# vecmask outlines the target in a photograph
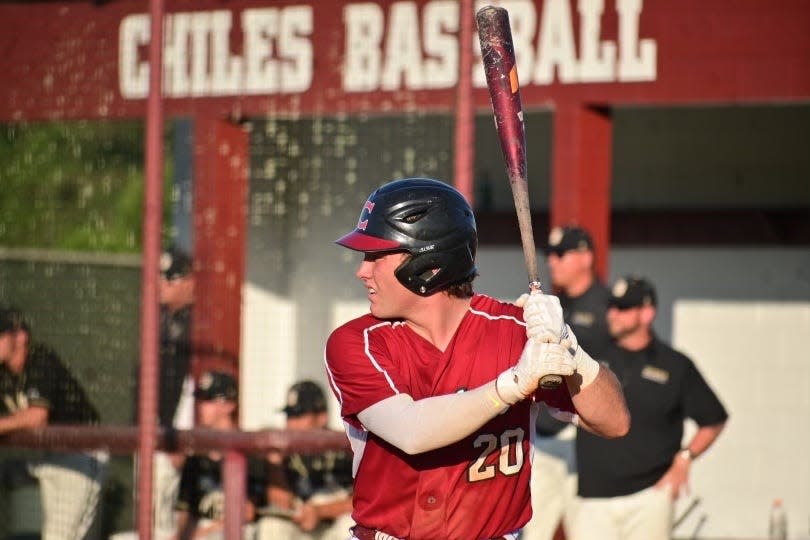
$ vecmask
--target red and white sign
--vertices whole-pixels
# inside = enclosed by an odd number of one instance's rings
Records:
[[[212,0],[168,2],[164,26],[164,89],[169,113],[188,114],[203,106],[225,113],[238,109],[242,114],[375,111],[421,108],[446,110],[452,107],[459,76],[459,2],[451,0],[272,2],[237,0],[224,4]],[[556,101],[608,103],[678,103],[802,99],[810,96],[810,11],[803,0],[764,3],[759,0],[646,0],[501,0],[510,13],[524,104],[529,107]],[[109,3],[51,2],[0,5],[0,43],[5,53],[0,60],[4,83],[0,92],[0,118],[7,120],[65,117],[141,116],[149,78],[147,55],[151,24],[142,1],[123,0]],[[472,63],[476,105],[488,106],[480,61]],[[467,45],[479,55],[477,40]]]

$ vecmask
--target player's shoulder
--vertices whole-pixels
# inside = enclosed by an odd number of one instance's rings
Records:
[[[670,344],[661,339],[656,335],[654,335],[650,346],[655,356],[669,362],[684,366],[688,366],[693,364],[691,358],[684,353],[676,349]]]
[[[590,288],[586,292],[587,295],[595,299],[602,301],[607,302],[611,295],[611,291],[609,287],[601,281],[595,280]]]
[[[29,378],[40,382],[44,379],[53,380],[75,379],[69,371],[58,354],[49,346],[38,342],[32,342],[25,360],[24,370]]]
[[[363,342],[370,338],[371,336],[382,337],[387,334],[390,330],[404,323],[398,321],[386,320],[377,318],[370,314],[365,314],[349,321],[341,325],[332,331],[327,341],[327,349],[336,346],[343,346],[354,343]]]
[[[667,344],[664,345],[667,347],[665,355],[669,368],[674,371],[682,373],[686,377],[690,377],[697,373],[700,377],[700,370],[696,362],[689,356],[683,352],[678,350]]]
[[[398,323],[398,321],[382,319],[375,317],[368,313],[345,322],[334,330],[330,335],[362,334],[379,328],[390,327]]]
[[[39,365],[47,365],[62,366],[61,357],[49,346],[43,343],[33,341],[30,344],[26,361],[28,363]]]
[[[484,294],[475,294],[471,301],[470,310],[473,314],[485,317],[491,319],[508,320],[518,322],[523,322],[523,309],[510,302],[494,298]]]

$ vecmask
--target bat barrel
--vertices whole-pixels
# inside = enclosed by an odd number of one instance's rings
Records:
[[[539,281],[528,192],[525,130],[514,49],[508,12],[502,7],[486,6],[477,11],[476,18],[483,63],[497,131],[515,204],[523,249],[531,289],[535,289],[534,283]]]
[[[517,69],[508,12],[501,7],[487,6],[478,11],[476,16],[483,62],[497,129],[509,176],[511,182],[525,180],[527,172],[525,148],[525,132]]]

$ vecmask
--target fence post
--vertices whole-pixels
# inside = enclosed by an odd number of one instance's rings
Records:
[[[225,540],[240,540],[242,536],[242,526],[244,519],[244,510],[246,493],[247,471],[247,458],[242,452],[228,449],[225,453],[223,469],[223,477],[225,500]]]

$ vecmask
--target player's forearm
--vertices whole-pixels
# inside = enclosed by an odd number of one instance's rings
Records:
[[[629,429],[631,418],[619,382],[611,370],[602,365],[592,383],[580,389],[576,376],[567,378],[570,392],[579,417],[579,425],[595,434],[608,438],[623,437]]]
[[[690,450],[691,455],[693,459],[705,452],[713,444],[725,427],[725,421],[717,424],[700,427],[697,431],[692,439],[686,447]]]
[[[359,419],[367,429],[401,450],[409,454],[416,454],[440,448],[456,442],[469,435],[508,407],[498,398],[494,380],[482,386],[466,392],[431,397],[415,401],[410,396],[403,394],[393,396],[375,404],[358,414]]]
[[[29,407],[29,408],[18,411],[10,415],[0,417],[0,434],[3,434],[22,429],[32,429],[46,426],[48,419],[48,409],[43,407]]]

